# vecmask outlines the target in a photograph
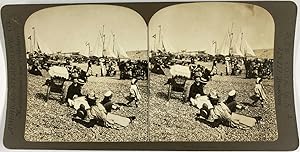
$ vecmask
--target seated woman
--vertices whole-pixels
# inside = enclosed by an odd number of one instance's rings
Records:
[[[84,81],[80,79],[74,79],[72,84],[69,87],[67,91],[66,100],[66,101],[68,104],[68,105],[72,107],[73,105],[74,107],[75,102],[74,100],[79,97],[82,96],[83,96],[81,92],[81,89],[84,84]]]
[[[189,95],[189,99],[191,103],[191,105],[197,107],[199,109],[207,108],[207,110],[212,117],[214,115],[213,106],[209,99],[209,97],[204,94],[203,88],[204,86],[207,82],[206,80],[200,77],[195,77],[195,81],[191,86]],[[208,119],[211,120],[211,118]]]

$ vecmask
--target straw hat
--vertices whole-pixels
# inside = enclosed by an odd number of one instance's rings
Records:
[[[87,98],[89,99],[96,100],[97,98],[94,92],[90,92],[89,94],[88,92]]]
[[[107,91],[104,95],[105,97],[109,97],[112,96],[113,92],[112,94],[112,91]]]
[[[78,80],[78,84],[84,85],[85,84],[84,80],[80,79],[76,79]]]
[[[219,97],[216,91],[214,90],[209,93],[209,97],[212,99],[219,99]]]
[[[208,81],[208,80],[202,77],[200,77],[200,82],[203,83],[207,83]]]
[[[236,91],[235,90],[231,90],[228,94],[229,96],[233,96],[236,95]]]
[[[230,60],[230,57],[225,57],[225,60]]]

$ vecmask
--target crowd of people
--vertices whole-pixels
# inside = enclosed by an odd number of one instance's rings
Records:
[[[148,79],[148,62],[145,60],[135,60],[137,61],[132,60],[128,60],[126,61],[122,61],[119,63],[120,75],[120,79],[129,79],[133,78],[142,79],[140,80]]]
[[[214,56],[206,55],[208,56],[201,55],[195,56],[191,56],[175,55],[170,53],[156,52],[151,55],[150,61],[150,68],[151,72],[158,74],[164,74],[163,69],[168,68],[175,64],[179,65],[188,66],[191,68],[191,76],[193,76],[196,71],[194,71],[195,69],[200,70],[204,66],[199,65],[199,61],[204,62],[212,62],[213,64],[210,70],[212,75],[225,75],[238,76],[243,74],[241,73],[245,73],[245,78],[255,78],[259,77],[267,79],[273,78],[273,59],[267,59],[249,58],[232,56],[228,57],[218,55]],[[218,69],[217,64],[225,64],[225,72],[224,74]]]
[[[273,59],[266,59],[262,60],[256,59],[249,59],[245,61],[246,78],[255,78],[260,77],[269,79],[272,78],[273,74]]]
[[[27,68],[29,73],[36,75],[42,75],[41,69],[48,71],[51,66],[59,66],[66,67],[70,74],[70,81],[75,77],[79,77],[85,80],[90,76],[103,77],[115,77],[119,68],[120,74],[120,79],[130,79],[135,78],[143,80],[148,78],[148,60],[134,60],[130,59],[122,60],[114,58],[102,57],[104,58],[93,57],[85,60],[76,56],[74,57],[59,57],[52,55],[48,55],[44,53],[39,52],[35,52],[31,53],[27,52]],[[87,68],[85,69],[75,64],[85,64],[83,63],[87,64]],[[95,66],[98,66],[100,68],[100,72],[94,69]],[[76,62],[80,60],[84,60],[84,63]]]

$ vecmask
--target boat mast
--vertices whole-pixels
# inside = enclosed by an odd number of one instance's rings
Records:
[[[244,56],[246,57],[246,50],[243,50],[242,46],[243,40],[243,31],[241,34],[241,38],[240,51],[243,52],[244,52]]]
[[[229,51],[229,56],[231,56],[231,51],[233,50],[232,46],[233,38],[233,25],[234,25],[232,22],[231,32],[230,30],[229,36],[230,40]]]
[[[102,33],[100,33],[100,36],[102,40],[102,58],[104,56],[105,46],[105,35],[104,30],[105,26],[103,24],[102,29]]]
[[[85,45],[89,47],[88,48],[89,56],[91,56],[90,43],[88,42],[87,41]]]
[[[213,43],[215,47],[214,50],[216,54],[217,48],[217,42],[215,41],[213,41]]]
[[[33,52],[32,43],[32,37],[31,34],[28,38],[29,42],[29,52],[33,53],[31,52]]]
[[[159,34],[158,43],[160,46],[161,42],[160,44],[161,38],[161,25],[157,26],[159,27]],[[162,51],[162,50],[161,49],[161,51]]]
[[[112,51],[115,55],[116,53],[118,57],[119,56],[118,52],[115,51],[115,41],[116,43],[115,37],[116,37],[114,33],[112,31],[113,40]]]
[[[32,27],[33,33],[33,51],[35,51],[35,40],[36,42],[35,33],[35,27]]]
[[[156,34],[153,36],[152,37],[154,38],[153,51],[157,50],[156,49]]]

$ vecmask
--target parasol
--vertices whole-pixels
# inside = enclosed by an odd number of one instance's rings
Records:
[[[188,66],[176,65],[174,65],[170,67],[170,72],[172,76],[182,76],[188,78],[190,78],[191,72]]]
[[[49,75],[52,77],[56,77],[54,76],[58,77],[61,77],[67,79],[69,78],[69,74],[67,68],[65,67],[55,66],[53,66],[49,68]]]

